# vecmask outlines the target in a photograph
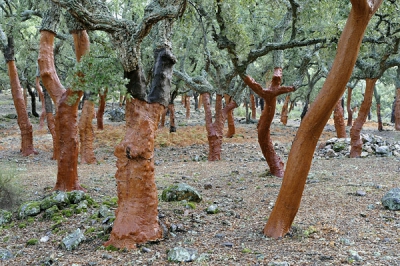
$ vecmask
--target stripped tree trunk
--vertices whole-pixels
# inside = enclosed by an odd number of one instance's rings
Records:
[[[47,91],[47,90],[44,89],[43,93],[44,95],[44,99],[45,109],[47,124],[49,130],[52,137],[53,143],[53,154],[51,158],[53,160],[57,160],[57,159],[59,152],[59,147],[56,135],[55,122],[54,116],[53,113],[53,106],[51,98]]]
[[[202,98],[202,94],[199,95],[199,101],[198,99],[199,103],[199,111],[202,107],[203,99]]]
[[[157,209],[158,203],[157,189],[155,184],[154,171],[154,143],[155,133],[159,121],[160,113],[164,107],[157,103],[149,104],[143,101],[136,99],[127,100],[126,105],[126,134],[124,140],[115,148],[115,155],[118,159],[117,164],[118,169],[116,174],[118,194],[118,207],[116,211],[116,218],[110,238],[110,240],[103,245],[112,245],[118,248],[125,248],[132,249],[136,248],[136,244],[146,243],[150,240],[156,240],[162,238],[162,231],[158,223],[158,213]]]
[[[256,108],[255,97],[253,93],[251,93],[250,96],[251,111],[252,115],[252,119],[255,120],[256,118]]]
[[[346,131],[343,114],[344,111],[341,102],[341,98],[337,103],[334,110],[334,123],[336,131],[337,137],[338,138],[346,138]]]
[[[351,126],[352,124],[353,112],[351,108],[351,104],[352,92],[353,89],[349,87],[347,87],[347,98],[346,107],[348,115],[347,124],[347,126]]]
[[[395,111],[395,129],[396,131],[400,131],[400,88],[397,88],[396,90],[396,94]]]
[[[228,112],[227,111],[227,116],[228,130],[226,134],[227,139],[228,138],[232,138],[235,133],[235,127],[234,120],[233,109]],[[224,99],[225,97],[225,103],[228,104],[233,100],[232,97],[226,94],[225,93]]]
[[[190,119],[190,96],[185,96],[185,101],[186,115],[186,119]]]
[[[166,113],[167,115],[168,109],[169,108],[165,108],[162,112],[161,115],[160,127],[159,125],[160,129],[161,128],[165,127]]]
[[[360,157],[362,150],[362,141],[360,136],[361,130],[368,116],[372,102],[373,94],[374,87],[377,79],[366,79],[366,86],[364,95],[364,99],[360,107],[357,118],[354,123],[350,131],[351,143],[350,157],[353,158]]]
[[[40,116],[39,129],[41,129],[44,127],[44,123],[46,116],[46,112],[45,101],[43,91],[41,86],[40,85],[40,76],[37,76],[35,82],[36,87],[35,85],[36,91],[37,91],[42,104],[41,112]]]
[[[99,107],[97,111],[96,117],[97,123],[97,129],[99,130],[103,130],[104,128],[104,114],[106,103],[106,101],[108,89],[106,88],[104,91],[104,93],[100,93],[99,96],[100,97],[99,102]]]
[[[168,106],[170,121],[170,133],[176,132],[175,117],[175,113],[174,104],[172,103],[171,102]]]
[[[207,134],[209,146],[208,161],[215,161],[220,160],[221,156],[221,152],[223,136],[223,130],[226,117],[228,112],[236,107],[237,107],[236,103],[233,101],[228,104],[227,103],[223,109],[222,106],[222,95],[217,94],[216,98],[215,107],[215,122],[212,121],[212,116],[210,98],[210,93],[203,93],[203,102],[205,113],[205,118]]]
[[[382,1],[351,0],[353,5],[339,41],[336,56],[330,71],[321,90],[306,116],[304,118],[298,130],[289,155],[286,170],[278,197],[264,229],[264,234],[270,237],[276,238],[283,237],[289,230],[299,208],[304,188],[311,164],[317,142],[337,102],[343,94],[355,64],[364,33],[369,21],[380,5]]]
[[[94,152],[93,146],[94,138],[94,132],[92,124],[92,121],[94,117],[95,112],[94,107],[94,102],[88,99],[84,103],[79,122],[78,127],[79,131],[80,143],[80,147],[81,163],[84,164],[92,164],[97,162]]]
[[[281,114],[281,119],[280,121],[284,124],[282,125],[287,125],[288,115],[288,104],[290,100],[290,94],[288,94],[285,98],[284,105],[283,103]]]
[[[245,77],[244,82],[256,93],[265,100],[265,107],[260,117],[258,125],[258,139],[261,149],[270,169],[271,174],[278,177],[283,177],[284,173],[284,164],[280,158],[275,151],[270,135],[270,127],[275,114],[276,104],[276,99],[278,95],[294,91],[294,87],[280,86],[282,78],[282,68],[275,68],[274,73],[270,87],[264,90],[261,85],[254,81],[255,80],[248,76]]]

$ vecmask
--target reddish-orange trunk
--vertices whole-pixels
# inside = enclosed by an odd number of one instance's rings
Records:
[[[288,115],[288,104],[290,100],[290,94],[288,94],[285,98],[284,104],[283,104],[281,113],[281,117],[280,121],[284,124],[282,125],[287,125]]]
[[[251,106],[252,118],[254,121],[256,118],[256,107],[255,98],[254,94],[250,94],[250,102]]]
[[[34,148],[33,143],[33,130],[27,112],[24,98],[22,89],[20,84],[15,62],[14,60],[7,62],[8,69],[8,73],[10,81],[11,89],[14,105],[16,109],[17,116],[17,120],[21,133],[21,148],[20,150],[23,156],[28,156],[32,154],[37,154]]]
[[[104,128],[104,113],[106,104],[106,100],[108,89],[106,88],[103,94],[99,94],[100,99],[99,100],[99,105],[96,116],[97,124],[97,129],[99,130],[103,130]]]
[[[164,107],[157,103],[149,104],[143,101],[137,99],[127,100],[126,105],[126,134],[124,140],[115,148],[115,155],[117,158],[117,171],[116,175],[118,190],[118,207],[116,211],[116,217],[109,241],[103,245],[112,245],[118,248],[122,248],[135,249],[137,244],[145,243],[149,241],[154,241],[162,237],[162,231],[158,222],[158,213],[157,208],[158,202],[157,189],[154,176],[154,141],[155,133],[159,121],[160,113]]]
[[[84,103],[80,118],[78,128],[79,128],[80,144],[81,163],[84,164],[84,163],[91,164],[96,163],[96,158],[94,152],[93,146],[94,138],[94,132],[92,124],[92,121],[94,117],[94,103],[88,99]]]
[[[310,168],[316,145],[323,130],[338,100],[343,94],[355,64],[364,33],[369,21],[382,1],[369,1],[365,0],[359,1],[351,0],[353,5],[351,11],[339,41],[336,56],[330,71],[320,92],[308,111],[301,124],[293,141],[280,191],[271,214],[264,229],[264,234],[270,237],[277,238],[282,237],[288,232],[300,206],[301,198]]]
[[[198,106],[199,110],[203,107],[202,106],[203,101],[202,97],[203,99],[202,94],[199,95],[199,101],[198,99],[199,103],[199,108]]]
[[[396,90],[396,94],[395,111],[395,127],[396,131],[400,131],[400,88],[397,88]]]
[[[189,119],[190,117],[190,98],[191,97],[187,96],[185,98],[186,117],[186,119]]]
[[[228,129],[226,135],[227,138],[232,138],[235,133],[235,127],[234,120],[233,109],[228,112],[227,113],[227,117]],[[228,104],[232,101],[232,97],[226,94],[224,97],[225,99],[225,103]]]
[[[351,126],[352,124],[353,110],[352,112],[351,105],[352,89],[353,88],[348,87],[347,90],[347,102],[346,107],[348,115],[347,124],[347,126]]]
[[[282,68],[275,68],[273,77],[269,87],[264,90],[261,85],[254,81],[255,80],[248,76],[244,77],[244,82],[256,93],[263,98],[265,103],[264,108],[260,117],[258,125],[258,139],[261,149],[270,169],[270,173],[278,177],[283,177],[284,171],[284,164],[280,158],[275,151],[270,135],[270,127],[275,114],[276,104],[276,97],[281,94],[289,92],[294,91],[294,87],[280,86],[282,78]]]
[[[53,160],[57,160],[57,158],[59,154],[59,148],[57,138],[56,136],[55,121],[53,114],[54,113],[46,113],[47,124],[51,135],[52,135],[53,145],[53,154],[51,158]]]
[[[168,107],[170,119],[170,133],[175,132],[176,132],[175,117],[175,113],[174,104],[169,104]]]
[[[383,125],[381,115],[381,106],[382,105],[378,104],[376,106],[377,117],[378,123],[378,129],[379,131],[383,131]]]
[[[362,141],[360,137],[361,130],[368,116],[372,102],[373,94],[373,90],[377,79],[366,79],[366,86],[364,95],[364,99],[360,107],[357,118],[354,123],[350,131],[351,143],[350,157],[353,158],[360,157],[362,150]]]
[[[77,125],[78,107],[82,92],[75,92],[68,89],[63,95],[60,100],[59,103],[55,121],[56,127],[56,133],[58,145],[60,151],[58,159],[58,166],[57,181],[54,190],[68,191],[77,190],[84,190],[79,184],[77,170],[79,147],[77,129],[78,131]]]
[[[161,115],[160,128],[163,128],[165,125],[166,113],[168,112],[168,108],[166,108],[162,111]]]
[[[42,104],[41,111],[39,126],[39,129],[42,129],[44,126],[44,122],[46,117],[45,102],[43,91],[41,86],[40,85],[40,78],[41,77],[37,76],[35,82],[35,86],[36,90],[38,93],[40,100]]]
[[[346,131],[343,114],[344,111],[342,106],[341,104],[341,100],[340,98],[336,105],[334,111],[334,124],[338,138],[346,138]]]

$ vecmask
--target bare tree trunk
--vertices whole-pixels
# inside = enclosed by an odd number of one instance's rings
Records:
[[[337,103],[334,110],[334,126],[335,124],[336,133],[338,138],[346,138],[346,131],[343,114],[344,111],[342,106],[341,103],[341,101],[342,103],[341,98]]]
[[[126,132],[124,140],[115,148],[115,155],[117,158],[117,171],[116,175],[118,190],[118,207],[116,211],[116,219],[110,236],[110,240],[104,244],[105,246],[112,245],[118,248],[136,249],[136,245],[150,241],[154,241],[162,237],[162,231],[158,222],[158,198],[154,175],[154,143],[155,133],[159,121],[160,113],[164,107],[157,103],[149,104],[143,101],[136,99],[126,101]]]
[[[87,163],[88,164],[92,164],[97,162],[94,152],[93,146],[94,138],[94,132],[92,124],[92,121],[94,117],[95,112],[94,108],[94,104],[91,100],[87,99],[84,103],[79,122],[78,126],[80,139],[80,144],[81,163],[83,164]]]
[[[264,229],[264,234],[270,237],[276,238],[283,237],[289,230],[299,208],[304,188],[311,164],[317,142],[337,102],[343,94],[355,64],[364,33],[369,21],[382,1],[369,1],[365,0],[359,1],[351,0],[353,5],[349,16],[339,41],[336,56],[330,71],[320,92],[301,124],[294,139],[288,159],[286,170],[278,197]]]
[[[40,76],[37,76],[35,82],[36,87],[35,85],[36,91],[37,91],[42,104],[41,111],[39,126],[39,129],[42,129],[44,126],[44,122],[46,118],[46,114],[45,101],[43,91],[41,86],[40,85]]]
[[[168,109],[169,108],[165,108],[162,112],[161,115],[160,127],[159,125],[160,129],[161,128],[165,127],[166,113],[167,115]]]
[[[281,119],[280,121],[284,124],[282,125],[287,125],[288,115],[288,104],[290,100],[290,94],[289,94],[285,97],[285,101],[282,107],[281,115]]]
[[[185,101],[186,115],[186,119],[190,119],[190,96],[185,96]]]
[[[55,121],[53,113],[53,106],[51,98],[46,89],[43,91],[44,97],[45,111],[46,115],[47,125],[51,135],[52,135],[53,145],[53,154],[51,158],[53,160],[57,160],[57,158],[59,154],[59,147],[57,139],[55,125]]]
[[[256,107],[254,94],[251,93],[250,96],[250,102],[251,106],[252,118],[254,121],[256,118]]]
[[[350,157],[353,158],[360,157],[362,150],[362,141],[360,137],[361,130],[366,120],[369,113],[372,102],[373,94],[373,90],[377,79],[366,79],[366,87],[364,95],[364,99],[360,107],[357,118],[354,123],[350,131],[351,143]]]
[[[174,105],[175,104],[171,103],[168,105],[170,120],[170,133],[175,132],[176,132],[175,117],[175,112]]]
[[[226,134],[227,139],[228,138],[232,138],[235,133],[235,127],[234,120],[233,109],[228,112],[227,111],[227,116],[228,130]],[[228,104],[232,101],[232,97],[226,94],[225,93],[224,99],[225,97],[225,103]]]
[[[351,126],[352,124],[353,112],[351,108],[351,104],[352,92],[353,89],[349,87],[347,87],[347,98],[346,107],[348,115],[347,124],[347,126]]]
[[[400,131],[400,88],[397,88],[396,90],[396,94],[395,111],[395,129],[396,131]]]
[[[274,73],[271,84],[269,88],[263,89],[261,85],[254,81],[255,80],[248,76],[245,77],[244,82],[256,93],[265,100],[265,107],[260,117],[258,125],[258,139],[261,149],[270,169],[271,174],[279,177],[283,177],[284,173],[284,164],[280,158],[275,151],[274,146],[271,139],[270,132],[270,127],[275,114],[276,106],[276,97],[281,94],[289,92],[294,91],[294,87],[281,86],[282,74],[282,68],[275,68]]]
[[[383,125],[381,115],[381,102],[380,100],[381,98],[377,90],[376,86],[374,86],[374,90],[373,93],[375,98],[376,106],[377,117],[378,127],[378,131],[383,131]]]
[[[100,97],[99,102],[99,107],[97,111],[96,117],[97,123],[97,129],[99,130],[103,130],[104,128],[104,114],[106,103],[106,101],[108,89],[106,88],[102,94],[100,92],[99,97]]]
[[[33,130],[27,112],[24,98],[23,91],[20,84],[16,66],[14,60],[9,60],[11,61],[7,61],[9,80],[10,79],[11,90],[13,99],[14,105],[16,109],[17,116],[17,120],[21,133],[21,148],[20,150],[23,156],[28,156],[32,154],[37,154],[34,148],[33,141]]]
[[[202,108],[203,99],[202,98],[202,94],[199,95],[199,101],[198,99],[199,103],[199,108],[198,106],[199,110]]]

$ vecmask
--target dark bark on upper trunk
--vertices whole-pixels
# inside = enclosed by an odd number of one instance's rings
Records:
[[[41,116],[37,113],[36,108],[36,97],[28,81],[26,85],[26,87],[29,94],[31,98],[31,103],[32,115],[36,117],[37,117]]]

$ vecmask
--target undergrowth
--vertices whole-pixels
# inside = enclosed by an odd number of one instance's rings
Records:
[[[9,210],[18,205],[22,200],[21,195],[22,197],[22,191],[17,182],[17,173],[15,167],[5,164],[0,164],[0,209],[4,209]]]

